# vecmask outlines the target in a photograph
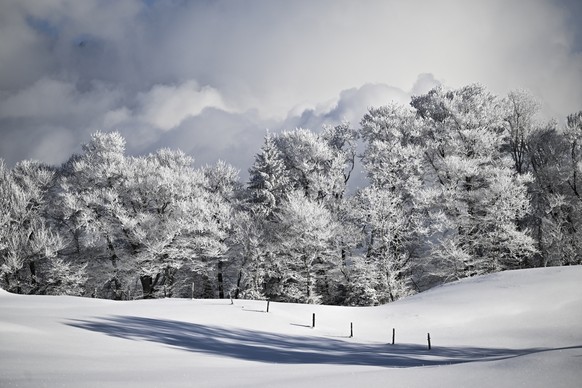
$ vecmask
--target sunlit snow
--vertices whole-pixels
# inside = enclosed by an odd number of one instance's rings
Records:
[[[197,300],[181,299],[118,301],[68,297],[12,295],[0,290],[0,387],[7,387],[295,387],[453,387],[577,387],[582,379],[582,266],[511,271],[460,281],[388,305],[376,307],[349,307],[271,303],[267,314],[265,301],[231,300]],[[430,332],[432,349],[428,350],[427,336]],[[395,332],[395,344],[391,345],[393,328]],[[311,327],[314,312],[317,326]],[[350,339],[350,322],[354,336]]]

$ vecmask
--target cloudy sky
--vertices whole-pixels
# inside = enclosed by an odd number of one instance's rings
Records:
[[[404,1],[280,0],[201,1],[159,0],[7,0],[0,2],[0,156],[9,167],[26,158],[59,165],[86,142],[92,132],[118,130],[126,137],[128,155],[146,154],[163,147],[179,148],[193,156],[199,165],[226,159],[246,173],[267,129],[273,131],[303,127],[318,130],[322,124],[350,120],[355,126],[367,108],[393,101],[407,103],[411,95],[423,93],[439,83],[455,88],[478,81],[500,96],[517,87],[530,90],[541,101],[545,115],[559,119],[582,108],[582,2],[576,0],[418,0]]]

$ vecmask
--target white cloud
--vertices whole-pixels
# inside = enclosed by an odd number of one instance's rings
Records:
[[[141,93],[137,96],[137,100],[141,106],[142,114],[142,119],[153,126],[166,130],[174,128],[187,118],[197,116],[206,108],[212,107],[226,110],[226,107],[218,91],[208,86],[200,87],[194,79],[177,86],[161,85],[155,85],[151,90],[146,93]]]
[[[423,93],[440,81],[451,88],[479,81],[499,95],[516,88],[528,88],[541,100],[546,114],[559,118],[582,108],[582,57],[578,50],[581,25],[571,22],[567,0],[510,0],[468,1],[464,0],[358,1],[341,0],[275,1],[150,2],[131,0],[118,2],[49,0],[43,1],[0,2],[0,156],[10,163],[49,152],[61,155],[50,160],[65,160],[72,150],[72,143],[87,142],[90,131],[120,129],[134,152],[147,152],[160,145],[177,145],[203,155],[199,161],[223,156],[242,161],[257,150],[243,150],[239,145],[254,146],[266,130],[302,126],[318,130],[323,122],[346,119],[356,125],[367,108],[393,100],[407,102],[410,95]],[[30,140],[48,142],[53,130],[60,141],[31,145]],[[235,152],[247,155],[237,159]],[[71,142],[60,140],[69,135]]]

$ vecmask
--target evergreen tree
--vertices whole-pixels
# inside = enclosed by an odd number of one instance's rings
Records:
[[[288,188],[288,183],[283,157],[274,141],[274,137],[271,133],[267,133],[260,153],[256,155],[254,164],[249,170],[250,176],[248,186],[250,207],[252,211],[265,218],[270,218],[279,206],[285,193]]]

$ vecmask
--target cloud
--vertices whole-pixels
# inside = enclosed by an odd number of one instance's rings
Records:
[[[66,121],[72,117],[83,120],[88,124],[92,118],[114,107],[122,96],[119,91],[99,83],[94,83],[89,91],[85,92],[79,91],[74,83],[47,78],[42,78],[31,85],[5,98],[0,106],[0,118],[26,118],[46,121],[61,120]]]
[[[337,98],[324,104],[320,104],[313,107],[306,105],[297,107],[291,111],[285,121],[279,126],[284,129],[307,128],[318,131],[324,124],[331,125],[336,125],[345,121],[350,122],[353,126],[357,126],[364,115],[372,107],[377,107],[391,103],[408,105],[412,96],[425,93],[440,84],[431,73],[420,74],[410,90],[404,90],[400,88],[383,84],[366,84],[360,87],[347,89],[340,92]]]
[[[541,101],[546,115],[561,118],[582,108],[582,28],[572,14],[578,8],[574,0],[487,1],[475,2],[460,0],[367,1],[363,2],[345,0],[279,1],[112,1],[20,0],[0,3],[0,155],[9,165],[32,156],[52,163],[64,160],[96,130],[120,130],[127,139],[129,153],[147,153],[160,146],[179,146],[203,163],[220,158],[248,164],[268,127],[273,130],[301,127],[316,129],[346,119],[356,126],[366,109],[392,100],[407,103],[410,95],[423,93],[439,82],[454,88],[478,81],[500,95],[517,88],[530,89]],[[238,165],[244,172],[249,165]]]
[[[141,106],[143,120],[155,126],[164,130],[169,130],[176,127],[185,119],[199,115],[206,108],[211,107],[226,110],[225,105],[218,91],[208,86],[200,87],[194,79],[177,86],[155,85],[149,92],[138,94],[137,100]]]

